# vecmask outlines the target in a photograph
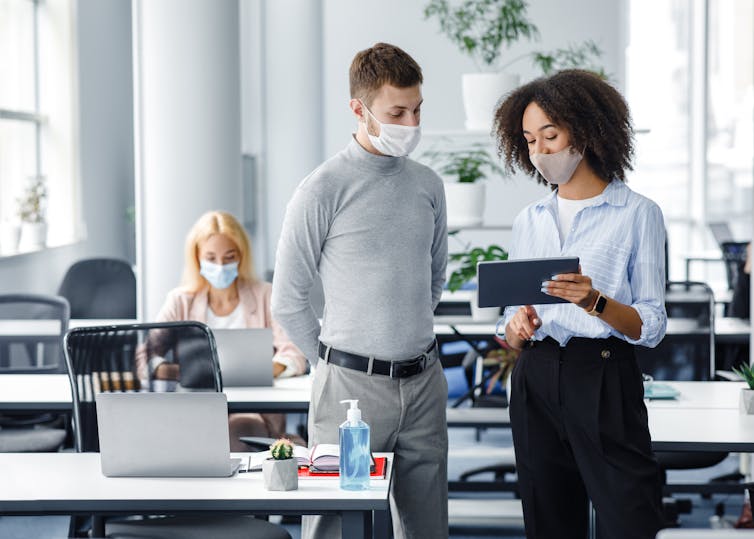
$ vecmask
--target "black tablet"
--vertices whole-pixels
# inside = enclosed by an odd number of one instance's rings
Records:
[[[524,259],[502,261],[480,262],[477,267],[478,275],[478,307],[503,307],[515,305],[530,305],[560,303],[567,303],[567,300],[545,294],[541,290],[542,281],[550,281],[553,275],[565,273],[577,273],[579,268],[579,257],[563,257],[561,258]]]

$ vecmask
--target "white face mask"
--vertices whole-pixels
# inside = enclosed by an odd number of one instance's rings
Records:
[[[363,107],[380,127],[380,136],[370,135],[367,129],[367,134],[373,146],[381,153],[388,156],[401,157],[408,155],[417,147],[421,137],[421,129],[419,125],[415,126],[407,126],[395,124],[389,124],[380,122],[362,101]]]
[[[572,146],[569,146],[564,149],[556,153],[548,154],[535,153],[530,155],[531,162],[548,183],[556,185],[562,185],[566,183],[570,180],[578,165],[583,158],[584,155],[574,150]]]

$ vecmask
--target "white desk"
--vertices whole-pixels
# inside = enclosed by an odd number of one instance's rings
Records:
[[[266,491],[261,473],[237,474],[229,478],[106,478],[100,472],[100,457],[98,453],[0,453],[0,470],[4,471],[0,485],[0,514],[12,515],[89,513],[94,514],[156,514],[190,512],[282,513],[301,514],[337,513],[342,515],[343,538],[371,537],[370,524],[374,513],[379,512],[381,517],[388,509],[388,495],[392,474],[393,453],[376,454],[389,457],[386,479],[371,479],[369,491],[344,491],[339,488],[337,478],[309,478],[300,480],[298,490],[284,492]]]
[[[0,374],[0,411],[65,411],[72,409],[72,400],[68,376],[64,374]],[[226,388],[225,392],[228,398],[229,412],[307,412],[310,398],[311,384],[311,376],[302,376],[275,380],[273,387],[260,387]]]
[[[60,335],[60,322],[56,320],[0,320],[0,337],[36,338],[45,337],[56,337]],[[69,328],[115,325],[130,324],[137,323],[137,320],[127,319],[71,319],[69,322]]]
[[[671,381],[659,383],[667,384],[679,390],[681,395],[674,399],[662,399],[644,400],[648,409],[719,409],[738,410],[740,390],[745,387],[745,382],[705,381]]]
[[[309,405],[311,393],[312,375],[306,375],[288,378],[275,379],[273,387],[225,387],[224,392],[228,399],[228,407],[230,412],[276,412],[307,413]]]
[[[672,451],[697,451],[754,452],[754,415],[746,415],[739,413],[738,409],[718,408],[648,407],[648,414],[652,445],[655,450]]]
[[[469,317],[460,317],[438,316],[434,318],[434,332],[438,335],[454,335],[453,327],[461,334],[469,338],[488,338],[495,334],[495,323],[476,323]],[[749,320],[725,317],[715,317],[715,334],[717,342],[733,342],[748,343],[751,330],[751,324]],[[696,322],[692,320],[680,318],[669,318],[666,334],[671,335],[678,335],[695,332]]]

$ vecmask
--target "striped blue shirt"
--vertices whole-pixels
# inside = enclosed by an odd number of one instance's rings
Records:
[[[604,338],[615,336],[630,343],[653,347],[661,341],[665,333],[667,318],[664,303],[665,278],[664,255],[665,229],[661,210],[653,201],[634,192],[619,180],[613,180],[591,204],[577,213],[570,231],[561,245],[558,229],[557,191],[530,205],[520,212],[513,224],[513,243],[510,249],[510,259],[540,258],[578,256],[583,274],[591,278],[593,287],[612,299],[635,308],[643,322],[639,340],[633,340],[617,331],[599,318],[588,315],[583,309],[571,303],[534,306],[543,322],[533,338],[540,341],[548,335],[564,345],[573,337]],[[519,306],[506,307],[504,314],[505,323],[509,323]]]

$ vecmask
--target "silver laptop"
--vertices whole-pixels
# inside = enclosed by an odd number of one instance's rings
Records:
[[[254,328],[250,329],[214,329],[213,333],[216,341],[220,368],[224,387],[271,386],[273,382],[272,370],[273,344],[272,330],[268,328]]]
[[[109,477],[222,477],[232,475],[238,468],[240,459],[230,459],[227,400],[225,394],[214,392],[194,392],[190,393],[102,393],[96,395],[96,401],[102,473]]]
[[[708,226],[717,244],[722,248],[723,243],[734,241],[734,238],[731,230],[727,222],[709,222]]]

